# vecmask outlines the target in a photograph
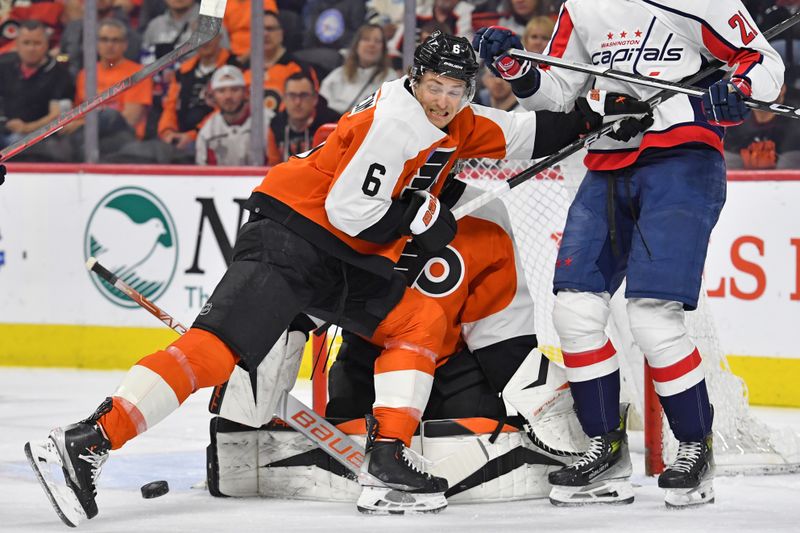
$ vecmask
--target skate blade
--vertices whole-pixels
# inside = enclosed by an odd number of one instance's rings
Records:
[[[57,452],[56,444],[48,437],[45,441],[25,443],[24,449],[30,465],[59,518],[69,527],[76,527],[87,518],[86,514],[74,493],[67,485],[63,473],[63,464],[60,456]]]
[[[665,504],[668,509],[684,509],[706,504],[710,504],[715,502],[715,497],[712,480],[707,480],[700,483],[697,487],[685,489],[665,489]]]
[[[401,491],[387,487],[376,487],[364,486],[357,502],[357,508],[361,513],[381,515],[398,514],[415,514],[438,513],[447,507],[447,501],[443,493],[432,493],[420,494]]]
[[[624,480],[606,480],[579,487],[553,485],[549,497],[551,505],[567,507],[602,504],[609,505],[619,505],[630,504],[635,500],[632,486],[629,480]]]

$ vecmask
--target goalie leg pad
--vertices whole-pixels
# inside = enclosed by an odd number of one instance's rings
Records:
[[[565,370],[550,362],[542,352],[534,348],[522,363],[503,390],[502,396],[508,404],[526,419],[532,431],[544,447],[568,453],[581,453],[588,448],[588,440],[575,414],[573,398],[569,390]]]
[[[353,474],[314,445],[310,440],[276,420],[259,429],[255,429],[216,417],[211,420],[211,442],[207,449],[207,479],[209,491],[213,496],[262,497],[355,502],[360,492],[360,488]]]
[[[307,339],[305,332],[295,331],[284,331],[257,368],[254,382],[251,374],[239,366],[235,367],[227,384],[212,397],[211,411],[226,419],[255,428],[261,427],[272,419],[279,399],[283,393],[291,390],[296,382],[302,358],[303,350]]]

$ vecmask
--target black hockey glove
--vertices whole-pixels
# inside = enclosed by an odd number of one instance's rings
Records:
[[[0,186],[4,183],[6,175],[6,169],[5,165],[0,164]]]
[[[413,234],[413,240],[424,251],[437,251],[443,248],[452,241],[456,234],[457,223],[450,209],[427,191],[417,191],[410,197],[410,203],[403,216],[403,222],[404,234]]]
[[[586,134],[606,122],[615,121],[629,115],[617,124],[613,132],[608,136],[618,141],[626,142],[637,135],[647,130],[653,123],[652,111],[647,103],[627,95],[619,93],[612,93],[601,90],[593,89],[588,94],[586,98],[581,97],[576,100],[576,108],[584,117],[586,124]]]

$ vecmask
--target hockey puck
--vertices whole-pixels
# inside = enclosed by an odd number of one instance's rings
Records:
[[[154,481],[146,484],[141,487],[142,498],[149,499],[160,497],[169,492],[169,487],[167,481],[161,480],[159,481]]]

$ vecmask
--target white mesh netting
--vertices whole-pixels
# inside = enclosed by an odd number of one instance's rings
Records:
[[[749,407],[745,382],[732,373],[718,339],[715,326],[703,292],[698,310],[686,314],[688,331],[701,352],[711,400],[714,405],[715,456],[718,473],[778,473],[800,469],[800,438],[789,430],[775,431],[754,417]],[[560,361],[561,357],[558,340],[551,319],[554,302],[552,283],[556,255],[569,205],[585,172],[582,162],[583,154],[579,153],[512,190],[501,197],[511,216],[515,239],[536,305],[537,334],[542,351]],[[628,327],[622,287],[612,301],[612,316],[607,332],[622,358],[623,400],[631,402],[634,412],[630,427],[642,429],[644,386],[643,356],[633,341]],[[499,180],[507,179],[528,167],[530,162],[474,160],[468,162],[459,177],[486,190],[499,186]],[[668,463],[673,458],[677,445],[664,421],[663,428],[664,461]]]

